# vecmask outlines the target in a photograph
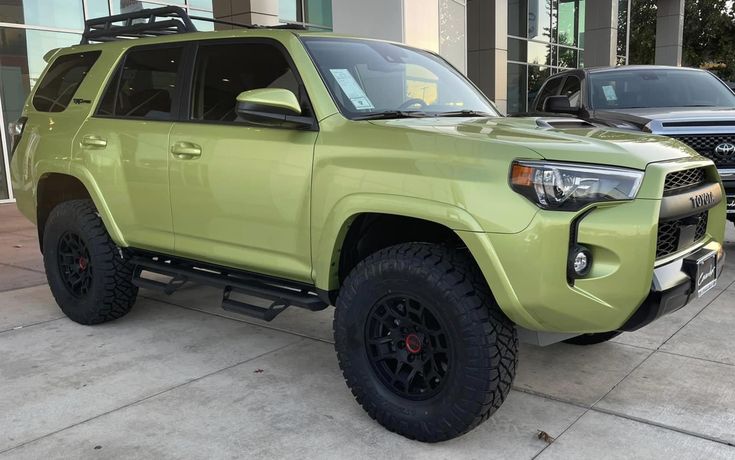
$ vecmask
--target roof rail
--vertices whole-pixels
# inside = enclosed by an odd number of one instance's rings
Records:
[[[284,23],[272,26],[252,25],[228,21],[199,16],[189,16],[190,19],[209,22],[213,23],[233,26],[251,29],[277,29],[300,30],[309,30],[306,26],[296,23]]]
[[[154,37],[181,33],[196,32],[197,29],[184,9],[176,6],[169,6],[160,8],[148,9],[127,13],[90,19],[85,22],[85,30],[82,36],[81,44],[88,44],[92,42],[107,42],[120,39]]]

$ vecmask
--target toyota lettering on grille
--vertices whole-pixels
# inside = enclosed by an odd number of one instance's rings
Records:
[[[714,151],[716,154],[725,155],[731,155],[735,153],[735,145],[734,145],[730,143],[721,143],[715,147]]]
[[[706,192],[690,197],[689,198],[694,209],[709,205],[714,202],[714,196],[712,192]]]

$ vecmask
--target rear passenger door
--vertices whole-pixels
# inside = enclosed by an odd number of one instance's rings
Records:
[[[85,122],[76,137],[74,161],[82,170],[86,169],[95,181],[126,241],[131,246],[163,252],[173,252],[173,234],[168,169],[169,165],[168,141],[174,118],[178,115],[182,60],[185,55],[183,46],[134,46],[123,58],[115,73],[111,76],[94,115]]]
[[[180,256],[306,282],[311,282],[310,223],[310,196],[313,153],[317,132],[313,130],[292,129],[250,124],[238,119],[235,109],[237,96],[244,91],[262,88],[282,88],[291,90],[302,102],[302,115],[313,116],[296,70],[283,46],[278,41],[267,39],[201,41],[196,54],[186,120],[176,123],[171,133],[169,145],[170,178],[176,254]]]

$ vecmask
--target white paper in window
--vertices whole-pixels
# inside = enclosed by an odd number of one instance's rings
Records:
[[[348,69],[329,69],[345,94],[349,98],[353,105],[358,110],[370,110],[375,108],[369,98],[349,71]]]

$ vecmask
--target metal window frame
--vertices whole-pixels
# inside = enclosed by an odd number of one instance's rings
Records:
[[[2,98],[0,98],[0,143],[2,141],[3,161],[8,197],[7,199],[1,199],[0,203],[14,202],[15,200],[11,182],[10,169],[10,160],[9,162],[10,153],[8,150],[8,146],[6,130],[6,124],[3,112]]]

